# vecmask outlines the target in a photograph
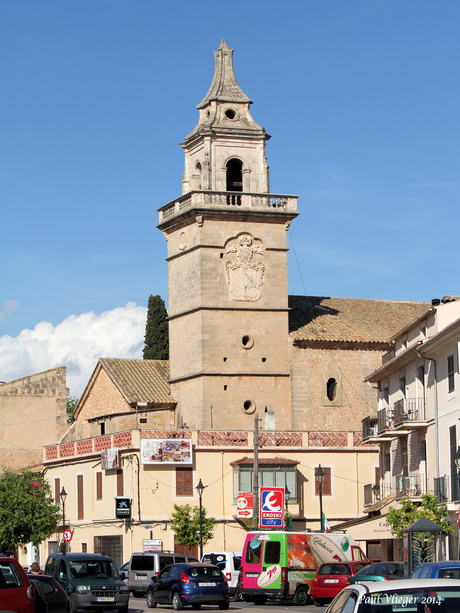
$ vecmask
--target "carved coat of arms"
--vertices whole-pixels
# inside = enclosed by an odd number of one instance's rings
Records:
[[[262,261],[254,262],[253,259],[254,255],[263,255],[263,245],[254,245],[252,238],[248,235],[241,235],[237,241],[229,243],[226,249],[226,254],[236,254],[236,257],[226,261],[225,266],[226,276],[229,289],[230,298],[237,301],[258,301],[261,295],[265,266]]]

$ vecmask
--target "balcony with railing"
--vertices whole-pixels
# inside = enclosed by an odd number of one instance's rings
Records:
[[[453,502],[459,500],[459,479],[458,475],[454,474],[455,475],[445,475],[438,478],[434,478],[434,494],[437,498],[439,503],[446,502]]]
[[[367,417],[362,420],[363,436],[363,441],[373,437],[377,437],[378,433],[377,418],[375,417]]]
[[[400,475],[396,477],[396,499],[405,498],[420,498],[421,495],[426,493],[425,480],[423,475],[418,475],[406,476]]]
[[[407,422],[416,421],[423,421],[426,419],[425,414],[425,399],[421,398],[404,398],[397,401],[394,405],[394,426],[396,427],[402,424],[407,425]]]
[[[381,482],[377,484],[366,484],[364,487],[364,507],[380,502],[385,498],[391,495],[394,490],[390,483]]]
[[[378,411],[377,416],[377,430],[378,434],[382,434],[387,430],[392,430],[394,427],[394,410],[389,408],[385,408]]]

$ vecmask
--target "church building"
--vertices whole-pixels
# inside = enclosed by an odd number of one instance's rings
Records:
[[[296,195],[271,193],[266,145],[270,135],[252,119],[250,98],[240,89],[233,71],[233,52],[223,40],[215,53],[214,76],[209,90],[198,106],[198,123],[182,143],[185,159],[181,196],[159,208],[159,226],[167,246],[170,361],[100,359],[76,410],[75,422],[60,441],[45,448],[44,465],[58,504],[62,486],[67,492],[66,519],[73,532],[71,551],[106,551],[121,563],[134,551],[142,551],[146,540],[161,541],[163,549],[179,549],[169,523],[175,505],[198,505],[197,484],[203,482],[202,504],[217,521],[213,538],[205,549],[241,551],[246,529],[254,520],[239,514],[238,493],[252,491],[254,480],[254,446],[258,447],[259,485],[284,487],[289,496],[288,507],[295,530],[320,529],[320,501],[331,526],[363,517],[364,486],[378,482],[378,445],[362,441],[362,419],[377,414],[377,390],[364,379],[381,365],[382,356],[392,349],[391,337],[428,309],[428,303],[288,295],[287,232],[299,213],[308,211],[309,203],[301,203],[299,212]],[[129,521],[115,515],[116,497],[128,497],[132,506]],[[60,534],[42,544],[41,558],[62,544],[62,525]],[[362,542],[363,549],[374,559],[380,543]],[[320,466],[326,477],[320,492],[314,475]]]

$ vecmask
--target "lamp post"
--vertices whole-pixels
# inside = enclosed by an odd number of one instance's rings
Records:
[[[202,483],[201,479],[200,479],[198,484],[196,487],[197,492],[198,490],[199,498],[199,505],[200,533],[200,562],[203,556],[203,548],[202,527],[202,497],[203,491],[205,486]]]
[[[320,512],[320,518],[321,532],[325,531],[324,530],[323,514],[322,505],[322,486],[324,478],[326,474],[322,469],[320,463],[318,467],[315,471],[315,477],[319,487]]]
[[[65,524],[65,503],[67,495],[67,493],[65,490],[64,486],[63,486],[60,493],[60,498],[62,503],[63,513],[63,550],[64,556],[66,553],[66,541],[64,540]]]
[[[289,530],[288,508],[288,502],[290,498],[290,491],[287,485],[285,485],[285,499],[286,515],[285,524],[286,530]]]

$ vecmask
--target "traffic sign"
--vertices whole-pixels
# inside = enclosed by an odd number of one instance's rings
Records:
[[[283,528],[284,524],[284,488],[268,487],[259,487],[259,524],[260,528]]]
[[[63,535],[64,541],[69,542],[71,541],[73,534],[71,530],[69,529],[65,529]]]
[[[237,507],[237,517],[249,518],[253,517],[253,492],[238,492]]]

